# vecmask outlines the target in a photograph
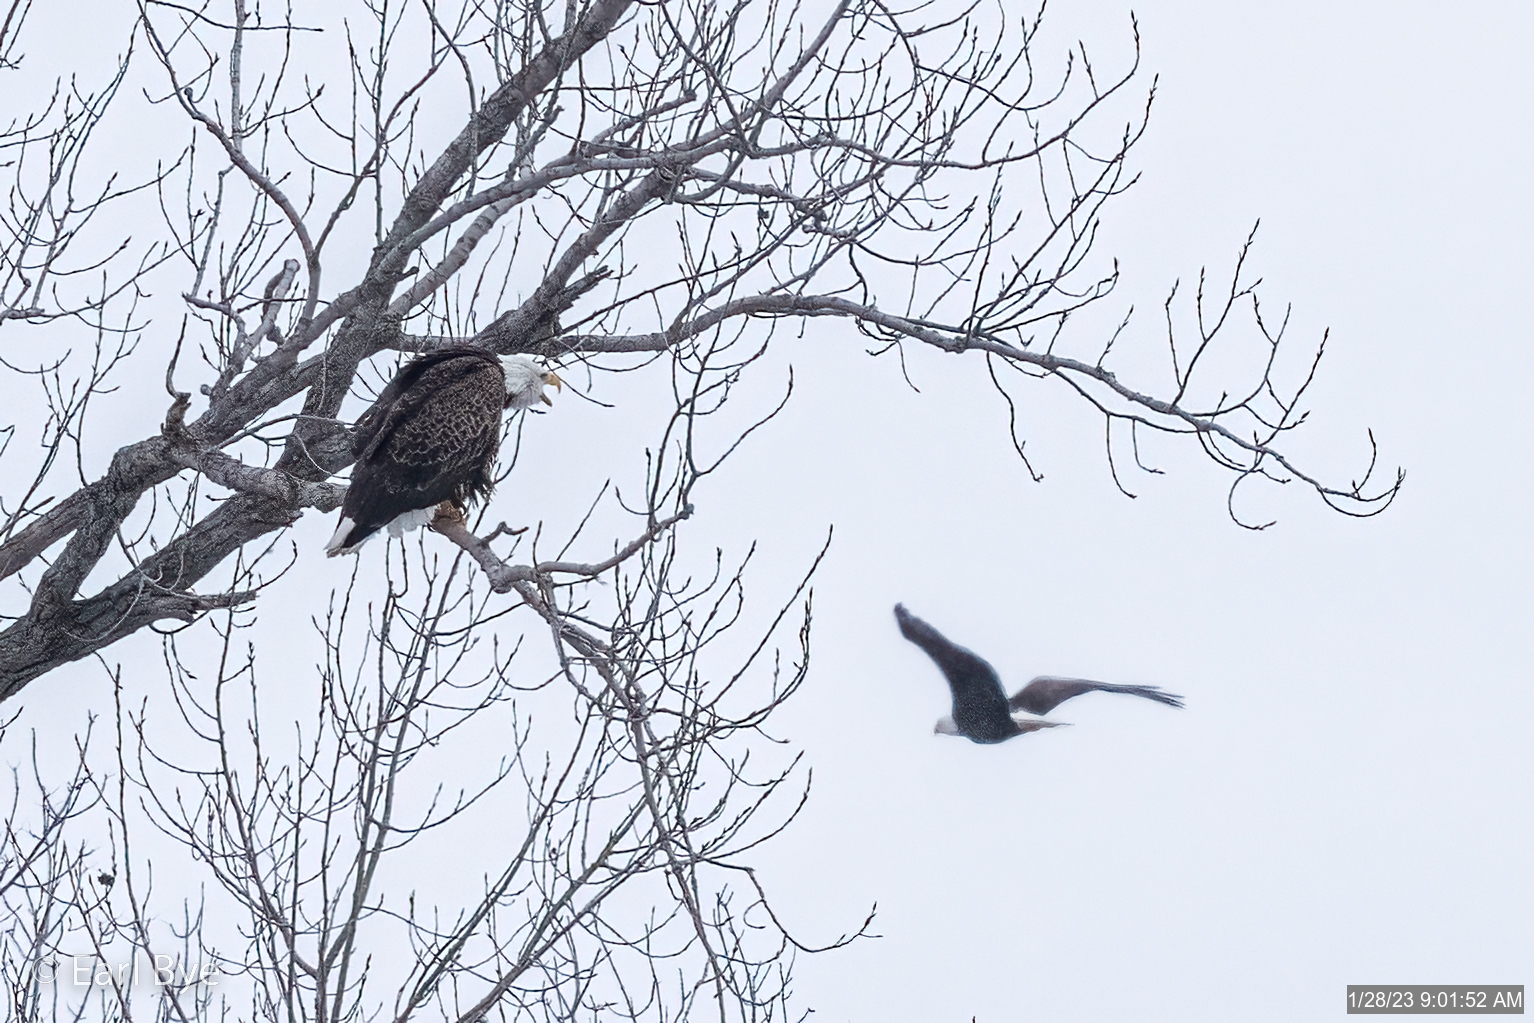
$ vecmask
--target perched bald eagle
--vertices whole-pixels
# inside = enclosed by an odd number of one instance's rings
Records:
[[[1182,698],[1151,686],[1109,684],[1082,679],[1038,676],[1009,699],[994,668],[976,654],[949,641],[930,625],[908,612],[900,603],[893,608],[902,635],[925,651],[943,672],[952,692],[953,714],[936,722],[934,733],[964,736],[977,743],[997,743],[1021,734],[1062,724],[1015,715],[1015,711],[1043,715],[1065,701],[1088,692],[1097,691],[1133,695],[1181,708]]]
[[[525,356],[499,356],[480,348],[452,347],[422,355],[403,367],[356,426],[352,451],[356,459],[342,507],[339,527],[324,549],[329,556],[353,552],[368,538],[386,526],[393,537],[430,522],[439,504],[449,502],[461,512],[470,503],[487,496],[493,488],[493,468],[499,446],[502,413],[505,408],[526,409],[538,403],[553,404],[543,391],[548,384],[563,389],[560,379]]]

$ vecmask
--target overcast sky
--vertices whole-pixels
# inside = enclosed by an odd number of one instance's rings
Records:
[[[797,962],[799,1004],[828,1021],[1310,1020],[1342,1015],[1346,983],[1534,983],[1534,754],[1531,750],[1529,381],[1534,378],[1534,346],[1525,311],[1534,229],[1525,179],[1534,160],[1534,10],[1524,4],[1293,3],[1267,6],[1152,0],[1137,5],[1146,70],[1161,77],[1150,133],[1134,159],[1142,181],[1110,211],[1100,249],[1117,255],[1125,278],[1114,309],[1137,305],[1133,331],[1156,333],[1160,301],[1175,280],[1225,274],[1255,220],[1263,220],[1251,264],[1272,310],[1292,301],[1296,347],[1332,332],[1299,451],[1340,480],[1363,470],[1372,428],[1385,470],[1408,469],[1402,497],[1381,517],[1356,521],[1331,512],[1301,486],[1253,488],[1240,508],[1275,525],[1261,534],[1234,526],[1224,509],[1228,478],[1183,444],[1151,444],[1147,458],[1167,474],[1125,476],[1134,501],[1116,492],[1103,457],[1101,420],[1059,386],[1027,391],[1028,451],[1044,482],[1031,482],[1007,441],[1005,408],[987,399],[980,364],[930,350],[907,353],[912,392],[893,360],[870,360],[844,325],[780,339],[773,357],[796,368],[794,399],[777,422],[751,439],[723,481],[699,488],[695,542],[763,552],[751,585],[777,602],[836,527],[831,553],[815,583],[814,667],[804,693],[778,716],[773,733],[806,750],[815,785],[803,818],[758,858],[782,919],[810,945],[855,928],[875,902],[877,939]],[[949,703],[938,671],[897,633],[890,608],[898,601],[992,662],[1012,688],[1043,672],[1158,685],[1187,697],[1186,711],[1104,694],[1080,698],[1051,715],[1074,724],[988,748],[931,733]],[[1108,59],[1128,53],[1129,10],[1110,0],[1058,4],[1049,15]],[[566,401],[566,438],[609,436],[623,413]],[[334,583],[334,564],[313,556],[288,583],[311,592]],[[308,514],[294,535],[312,555],[334,526]],[[526,472],[548,472],[571,452],[528,445]],[[31,725],[77,711],[32,707]]]
[[[1222,477],[1182,451],[1161,456],[1167,476],[1132,479],[1137,501],[1115,496],[1093,418],[1060,396],[1038,396],[1052,418],[1028,448],[1046,482],[1029,483],[1008,451],[1002,410],[971,402],[972,380],[957,359],[923,352],[910,365],[920,396],[890,386],[850,408],[842,375],[870,372],[854,360],[817,370],[764,460],[815,455],[796,485],[751,492],[738,511],[783,554],[808,550],[825,521],[837,523],[835,552],[816,589],[816,666],[809,690],[778,726],[807,747],[816,774],[808,816],[771,852],[768,878],[809,940],[833,937],[877,900],[879,940],[799,963],[799,993],[821,1020],[1291,1020],[1341,1017],[1346,983],[1530,983],[1534,951],[1534,754],[1531,750],[1529,385],[1534,369],[1527,301],[1534,233],[1527,182],[1534,111],[1534,10],[1523,4],[1298,3],[1279,6],[1154,0],[1137,4],[1147,66],[1161,81],[1136,193],[1109,216],[1107,245],[1121,258],[1128,300],[1151,312],[1174,278],[1224,270],[1254,220],[1263,219],[1253,264],[1271,308],[1292,300],[1296,339],[1333,331],[1303,449],[1352,479],[1373,428],[1385,463],[1409,470],[1401,500],[1375,520],[1343,519],[1296,486],[1253,495],[1249,509],[1279,524],[1256,535],[1225,518]],[[1014,685],[1042,672],[1157,684],[1187,696],[1187,711],[1101,694],[1069,703],[1051,715],[1075,724],[988,748],[929,734],[948,698],[936,668],[897,635],[889,607],[898,600],[989,660]],[[1107,53],[1127,36],[1127,11],[1107,1],[1050,8]]]

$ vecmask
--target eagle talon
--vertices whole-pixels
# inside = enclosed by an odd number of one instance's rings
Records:
[[[432,529],[441,532],[443,527],[450,526],[466,527],[466,519],[462,509],[451,501],[444,501],[436,507],[432,520],[429,524]]]

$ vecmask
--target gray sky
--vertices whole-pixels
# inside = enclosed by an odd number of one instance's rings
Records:
[[[1106,247],[1120,256],[1139,331],[1154,331],[1164,289],[1206,264],[1221,279],[1253,220],[1263,218],[1253,261],[1271,311],[1292,300],[1296,343],[1333,331],[1300,448],[1349,479],[1361,470],[1372,426],[1387,468],[1404,464],[1410,476],[1395,508],[1366,522],[1333,515],[1300,487],[1253,489],[1242,506],[1279,524],[1255,535],[1224,518],[1222,479],[1186,451],[1158,444],[1151,459],[1169,474],[1128,478],[1135,502],[1114,494],[1094,418],[1062,395],[1038,389],[1030,454],[1046,482],[1030,484],[1007,448],[1004,409],[973,401],[973,374],[951,357],[921,352],[910,365],[919,396],[840,349],[805,380],[789,419],[747,457],[761,458],[763,483],[708,505],[768,541],[771,557],[807,556],[826,521],[837,524],[835,551],[816,587],[816,668],[808,690],[777,724],[810,752],[816,783],[807,817],[770,851],[767,879],[807,942],[855,926],[873,901],[882,939],[800,962],[798,992],[822,1020],[1290,1020],[1341,1017],[1346,983],[1529,983],[1534,954],[1534,769],[1529,614],[1531,476],[1524,448],[1533,362],[1524,300],[1534,229],[1527,192],[1534,14],[1524,5],[1289,4],[1279,7],[1156,1],[1137,5],[1148,68],[1162,79],[1137,191],[1109,217]],[[1138,700],[1083,696],[1052,715],[1075,724],[989,748],[929,734],[948,697],[935,667],[897,635],[889,607],[898,600],[989,660],[1013,686],[1040,672],[1159,684],[1188,697],[1183,713]],[[1127,14],[1115,4],[1051,10],[1108,53],[1128,36]]]
[[[1525,4],[1484,2],[1446,16],[1438,5],[1300,2],[1276,7],[1154,0],[1137,5],[1147,71],[1162,76],[1150,132],[1135,158],[1143,180],[1110,211],[1100,251],[1117,255],[1125,277],[1109,318],[1136,304],[1132,334],[1158,336],[1160,303],[1174,279],[1225,278],[1254,220],[1263,219],[1251,265],[1273,314],[1292,301],[1294,348],[1333,331],[1297,450],[1336,479],[1362,471],[1372,427],[1386,473],[1403,464],[1410,474],[1400,499],[1384,516],[1359,522],[1328,511],[1303,487],[1256,487],[1237,498],[1250,519],[1278,521],[1262,534],[1237,528],[1225,514],[1226,478],[1186,445],[1151,441],[1144,450],[1166,476],[1125,475],[1136,501],[1119,496],[1107,471],[1096,414],[1056,386],[1024,392],[1029,455],[1045,482],[1031,483],[1014,454],[978,363],[923,350],[907,359],[915,394],[892,359],[870,360],[848,329],[812,324],[800,341],[784,334],[760,380],[796,367],[795,395],[781,419],[746,443],[728,475],[701,488],[688,542],[702,552],[761,543],[752,592],[769,605],[786,595],[834,523],[837,539],[815,586],[815,661],[809,683],[772,731],[805,750],[815,783],[805,815],[757,860],[783,920],[809,945],[854,929],[875,902],[877,939],[797,962],[799,1002],[822,1020],[1296,1020],[1341,1016],[1346,983],[1534,983],[1533,770],[1529,626],[1531,472],[1523,448],[1534,347],[1521,309],[1534,232],[1527,192],[1534,14]],[[937,669],[898,635],[890,611],[897,600],[991,661],[1012,688],[1042,672],[1160,685],[1187,698],[1187,711],[1099,694],[1068,703],[1051,716],[1075,724],[989,748],[930,734],[948,699]],[[625,379],[600,396],[613,410],[562,400],[559,449],[529,442],[519,473],[550,480],[585,443],[645,445],[652,436],[623,436]],[[1084,37],[1105,63],[1127,54],[1128,9],[1094,0],[1051,10],[1062,35]],[[311,557],[286,584],[309,594],[336,581],[335,564],[314,555],[334,524],[308,514],[294,536]],[[568,514],[530,489],[517,491],[522,521]],[[79,706],[31,707],[30,724],[59,727]]]

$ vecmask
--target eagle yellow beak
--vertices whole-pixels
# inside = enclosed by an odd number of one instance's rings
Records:
[[[542,374],[542,380],[545,386],[552,385],[558,390],[562,391],[562,382],[555,372],[551,371]],[[554,403],[546,394],[540,394],[540,398],[543,403],[550,406]]]

